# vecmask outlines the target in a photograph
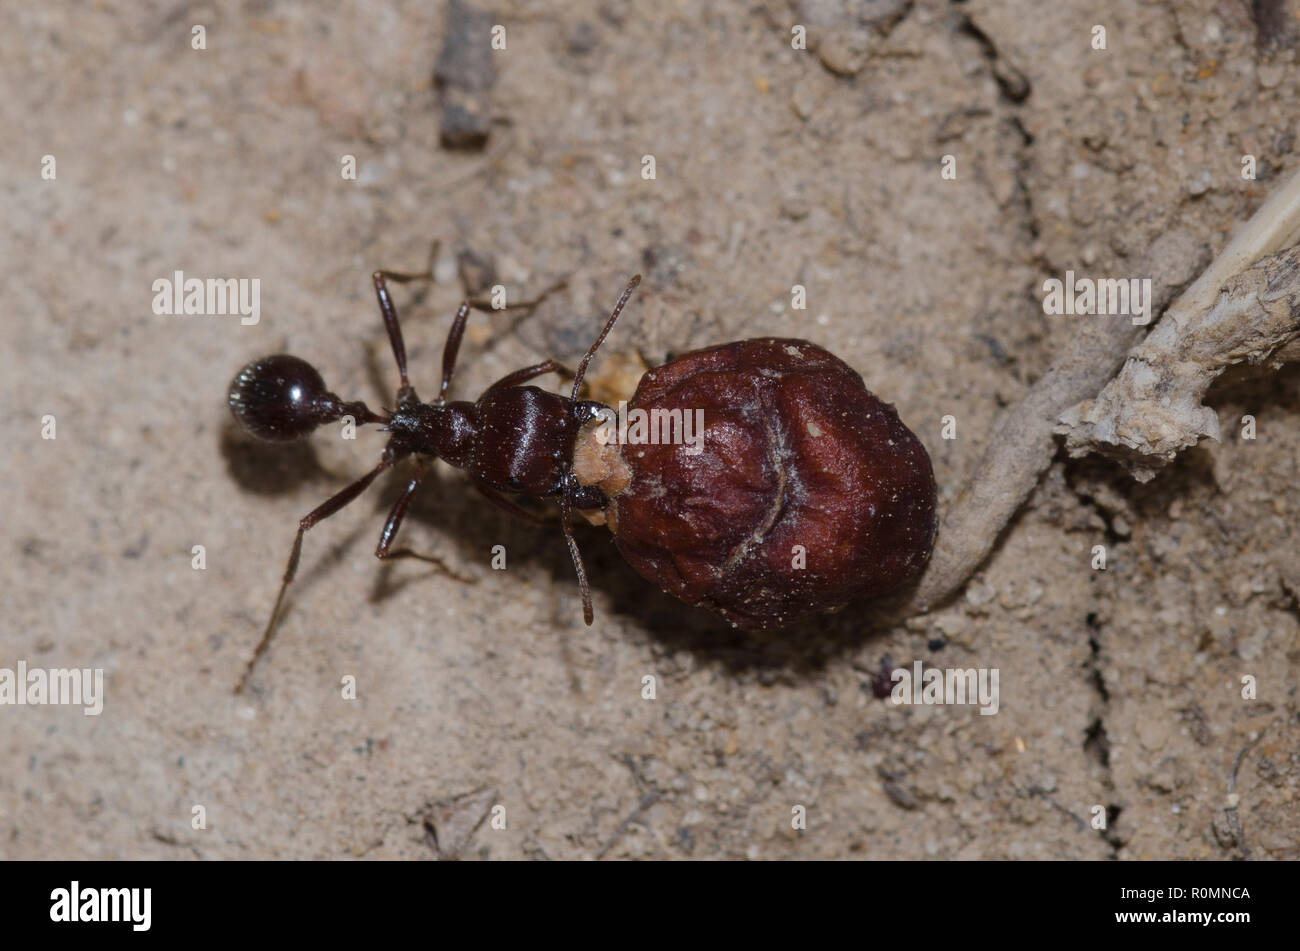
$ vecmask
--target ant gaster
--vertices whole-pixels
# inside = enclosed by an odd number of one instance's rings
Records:
[[[536,520],[536,516],[509,499],[507,495],[558,500],[562,528],[578,578],[586,624],[592,624],[593,612],[586,572],[570,526],[571,509],[602,509],[607,501],[599,487],[579,485],[572,471],[574,444],[581,427],[605,408],[601,403],[577,399],[586,368],[618,318],[641,278],[633,276],[601,331],[580,362],[568,397],[523,384],[550,371],[567,375],[562,365],[552,359],[511,372],[488,388],[475,402],[446,400],[471,303],[461,303],[444,344],[441,387],[436,402],[421,402],[409,381],[405,349],[396,309],[386,283],[425,280],[429,275],[376,271],[372,280],[400,377],[394,411],[378,414],[359,401],[344,401],[328,390],[319,372],[307,362],[289,355],[268,356],[247,364],[232,381],[228,400],[234,416],[248,433],[263,440],[286,441],[304,438],[318,426],[350,416],[359,423],[381,424],[392,434],[376,467],[301,518],[271,617],[235,691],[242,692],[256,663],[271,642],[288,588],[297,571],[305,532],[361,495],[379,475],[407,456],[417,456],[417,470],[389,513],[375,553],[380,559],[409,556],[435,563],[451,573],[439,559],[390,546],[433,457],[467,471],[477,488],[490,500],[513,514]]]

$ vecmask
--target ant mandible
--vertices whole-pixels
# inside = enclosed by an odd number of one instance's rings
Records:
[[[586,368],[614,325],[642,277],[633,275],[602,329],[581,361],[568,397],[523,384],[549,372],[568,375],[562,364],[550,359],[510,373],[489,387],[475,402],[446,400],[471,303],[461,303],[444,344],[440,393],[435,402],[421,402],[408,379],[406,354],[398,316],[386,283],[425,280],[430,276],[379,270],[371,278],[400,377],[394,412],[378,414],[359,401],[344,401],[328,391],[321,375],[310,363],[291,355],[273,355],[250,362],[233,378],[228,400],[236,420],[253,436],[270,442],[303,439],[317,427],[349,415],[360,424],[382,424],[391,435],[377,466],[300,519],[277,599],[263,634],[234,692],[241,693],[273,637],[287,591],[297,571],[305,532],[361,495],[380,474],[408,456],[417,456],[416,471],[388,515],[375,553],[378,558],[415,557],[441,565],[438,559],[390,547],[413,497],[434,457],[468,472],[480,493],[514,515],[537,518],[505,495],[558,500],[563,533],[578,577],[586,625],[594,621],[586,571],[570,525],[571,509],[601,509],[607,501],[599,487],[579,485],[572,471],[574,445],[580,428],[606,408],[598,402],[577,399]]]

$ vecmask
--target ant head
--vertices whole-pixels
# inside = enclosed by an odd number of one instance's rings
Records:
[[[319,425],[331,419],[330,406],[332,399],[321,376],[315,368],[300,358],[282,354],[264,357],[251,362],[241,369],[231,383],[228,400],[232,413],[246,431],[260,439],[274,441],[290,441],[305,437]]]

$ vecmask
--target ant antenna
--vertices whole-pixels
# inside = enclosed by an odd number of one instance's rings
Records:
[[[565,490],[560,494],[561,526],[577,574],[583,607],[584,621],[589,626],[593,623],[594,615],[587,575],[571,526],[571,486],[566,485]],[[641,274],[636,274],[630,280],[600,333],[587,352],[578,367],[574,380],[571,399],[576,401],[585,372],[590,362],[618,319],[634,290],[641,282]]]
[[[577,370],[573,385],[571,399],[577,400],[580,386],[589,363],[613,327],[629,299],[633,291],[641,281],[641,274],[635,274],[629,282],[602,330],[583,358]]]
[[[571,501],[568,489],[559,496],[561,515],[561,526],[577,574],[582,602],[585,623],[589,626],[593,624],[594,614],[589,585],[583,561],[574,536],[571,523]]]

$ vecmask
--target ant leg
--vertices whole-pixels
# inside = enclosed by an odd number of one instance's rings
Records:
[[[571,506],[568,490],[559,495],[561,514],[561,525],[577,575],[583,604],[583,614],[586,625],[592,625],[594,616],[588,581],[583,562],[570,524]]]
[[[490,386],[486,392],[517,385],[549,372],[553,372],[572,377],[574,381],[572,399],[576,400],[581,382],[587,366],[597,350],[616,322],[636,286],[640,283],[641,275],[634,275],[617,304],[602,331],[585,355],[577,373],[574,374],[557,361],[550,360],[513,372]],[[444,387],[448,378],[444,375]],[[455,344],[459,345],[459,334]],[[463,330],[463,320],[459,329]]]
[[[393,463],[393,459],[385,457],[377,467],[333,496],[301,519],[275,604],[262,637],[246,667],[240,680],[235,689],[236,694],[242,693],[256,664],[272,640],[287,590],[296,574],[300,558],[304,534],[317,523],[335,514],[365,491],[378,475]]]
[[[431,246],[428,267],[424,273],[409,273],[381,270],[373,272],[372,279],[381,312],[400,374],[399,403],[415,395],[408,378],[406,353],[396,308],[390,297],[387,286],[388,279],[401,284],[432,280],[432,272],[440,243],[436,239]]]
[[[541,524],[545,521],[540,515],[523,507],[483,482],[475,480],[474,485],[483,496],[504,511],[523,520],[537,524]]]
[[[489,310],[532,309],[544,301],[550,294],[567,286],[567,278],[551,286],[534,299],[497,308],[492,307],[489,302],[479,299],[465,300],[458,309],[443,348],[443,373],[439,397],[439,402],[444,402],[452,377],[460,345],[470,309]],[[550,370],[549,365],[546,369],[539,369],[532,376],[540,375]]]
[[[571,372],[556,360],[548,360],[541,363],[514,371],[491,385],[484,393],[489,393],[499,389],[515,386],[534,378],[550,372],[554,372],[563,376],[573,376]]]
[[[402,402],[405,396],[412,392],[408,377],[406,353],[397,312],[389,294],[386,281],[390,278],[396,280],[409,276],[400,276],[392,272],[377,270],[372,275],[372,280],[383,319],[400,376],[398,400]]]
[[[574,379],[571,398],[577,400],[580,386],[587,367],[593,357],[616,322],[634,290],[641,281],[641,274],[635,274],[629,282],[602,330],[587,352],[580,364]]]
[[[467,300],[460,305],[454,319],[443,347],[443,372],[439,397],[439,403],[445,402],[445,397],[451,381],[459,349],[470,308],[470,304]]]
[[[404,557],[414,558],[435,565],[443,574],[466,583],[477,583],[477,579],[459,574],[438,557],[415,552],[408,548],[390,549],[391,544],[409,507],[410,501],[427,471],[427,466],[421,466],[394,505],[385,524],[375,554],[379,559],[394,559]]]

